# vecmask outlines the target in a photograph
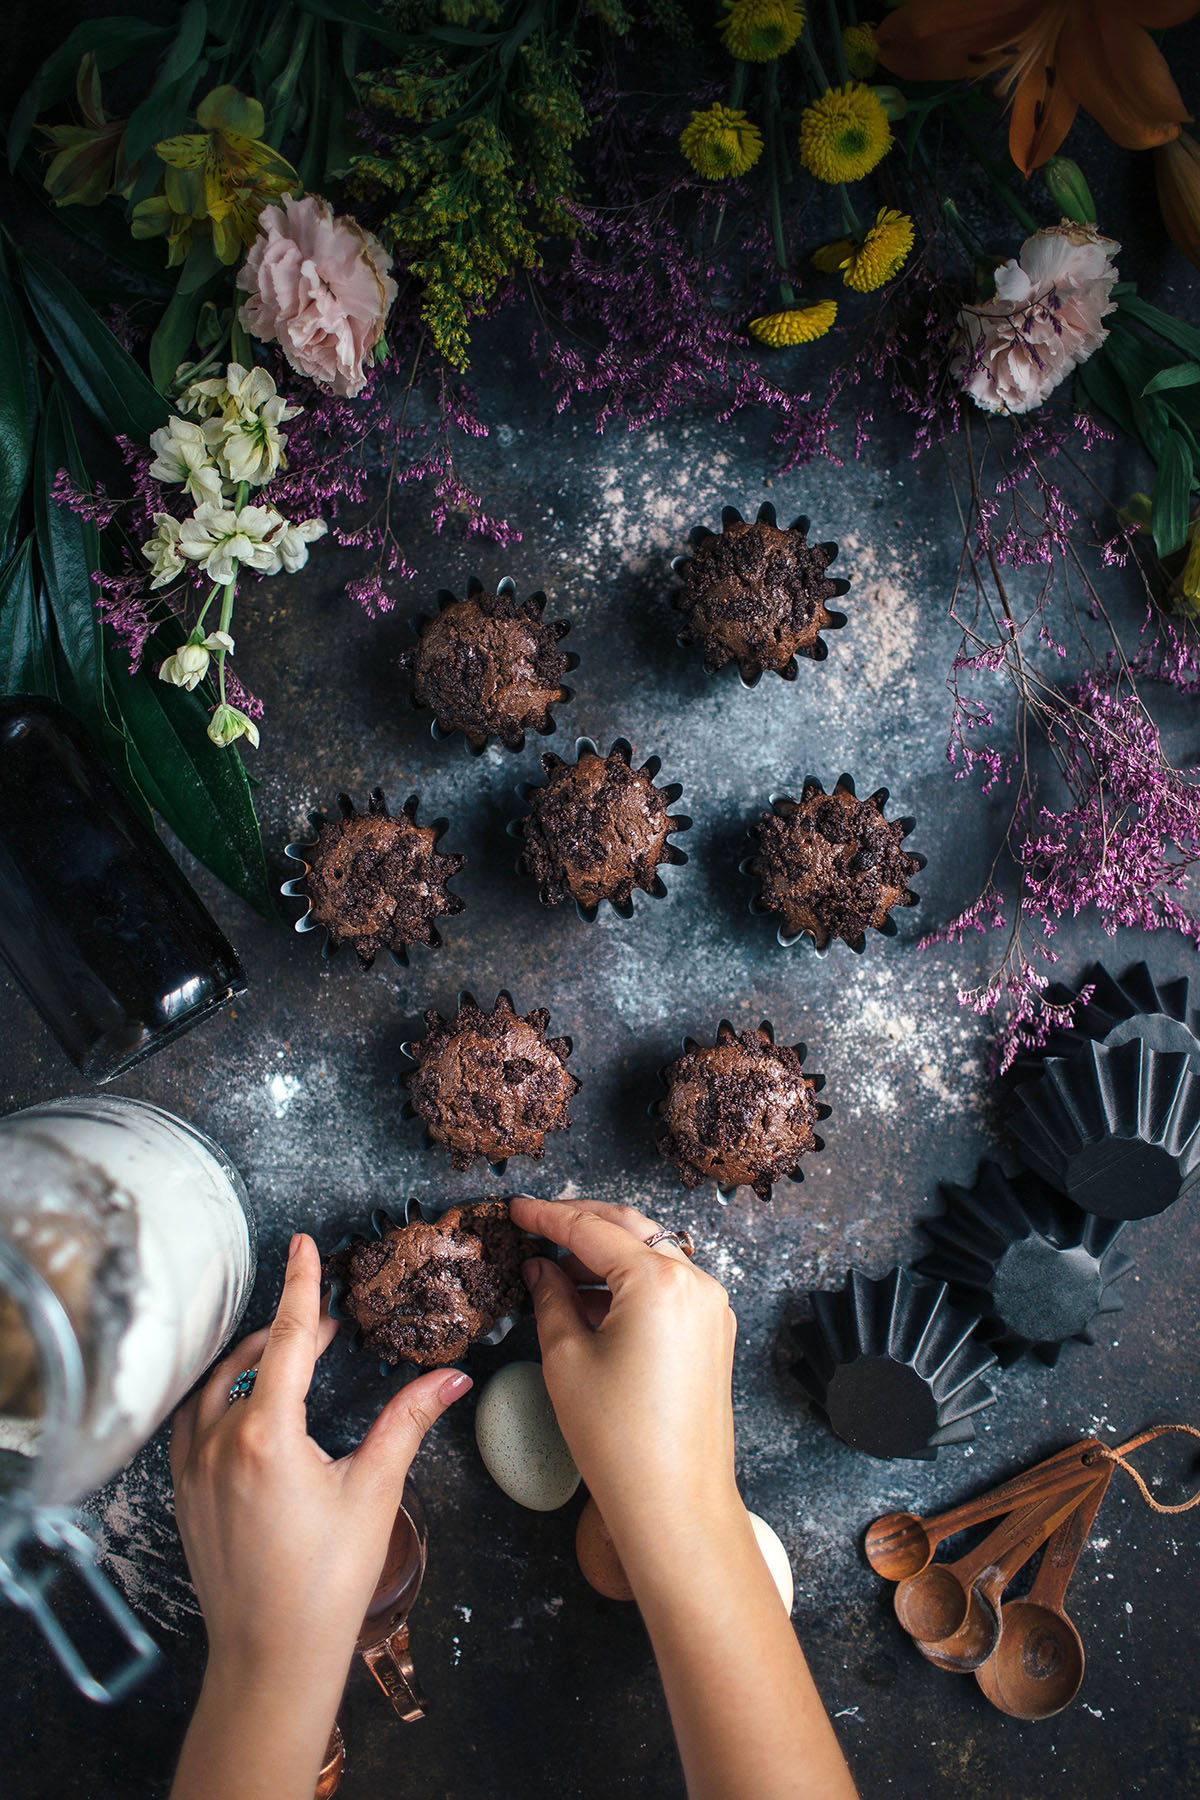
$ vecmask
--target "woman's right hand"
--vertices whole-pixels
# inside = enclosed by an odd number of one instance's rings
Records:
[[[646,1248],[659,1226],[632,1208],[595,1201],[552,1202],[521,1196],[510,1203],[512,1217],[522,1228],[557,1243],[569,1253],[561,1264],[539,1257],[524,1265],[531,1285],[546,1382],[564,1437],[623,1557],[651,1532],[662,1542],[686,1522],[712,1525],[745,1515],[735,1484],[731,1381],[736,1322],[723,1287],[668,1244]]]

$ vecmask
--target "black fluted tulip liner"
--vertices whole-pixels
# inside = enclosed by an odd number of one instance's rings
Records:
[[[793,1327],[796,1378],[839,1438],[849,1446],[878,1458],[932,1459],[942,1445],[965,1443],[974,1437],[974,1415],[995,1402],[995,1395],[984,1378],[997,1360],[975,1337],[979,1317],[953,1307],[945,1285],[923,1280],[901,1266],[876,1279],[853,1269],[841,1290],[811,1292],[812,1320]]]
[[[1136,1219],[1161,1213],[1200,1179],[1200,1076],[1188,1054],[1156,1051],[1139,1037],[1111,1048],[1089,1042],[1070,1058],[1049,1058],[1038,1077],[1017,1087],[1009,1130],[1022,1160],[1087,1212],[1111,1219]]]
[[[978,1334],[1006,1367],[1027,1351],[1049,1366],[1055,1364],[1067,1339],[1093,1343],[1095,1322],[1122,1309],[1123,1302],[1113,1286],[1136,1266],[1116,1242],[1125,1224],[1088,1215],[1028,1170],[1008,1178],[996,1162],[982,1162],[972,1187],[942,1183],[943,1213],[918,1221],[932,1248],[914,1265],[915,1272],[947,1284],[953,1304],[980,1317]]]
[[[1055,983],[1045,995],[1050,1004],[1071,1005],[1074,995],[1092,989],[1088,1001],[1074,1006],[1071,1025],[1053,1032],[1042,1052],[1023,1054],[1014,1064],[1013,1081],[1035,1078],[1048,1056],[1073,1056],[1090,1041],[1112,1048],[1138,1037],[1159,1052],[1180,1052],[1195,1057],[1200,1068],[1200,1008],[1191,1001],[1189,979],[1185,976],[1158,984],[1145,960],[1137,962],[1116,977],[1099,961],[1087,968],[1073,989]]]

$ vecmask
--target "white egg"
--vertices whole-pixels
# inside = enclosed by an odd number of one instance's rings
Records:
[[[578,1488],[580,1476],[554,1414],[540,1364],[520,1361],[503,1366],[484,1387],[476,1407],[475,1428],[478,1447],[486,1468],[499,1487],[516,1503],[535,1511],[552,1511],[564,1505]]]
[[[774,1530],[760,1517],[752,1513],[747,1513],[768,1568],[790,1617],[794,1598],[794,1583],[787,1552]]]

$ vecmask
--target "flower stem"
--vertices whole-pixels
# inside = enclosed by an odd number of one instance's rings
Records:
[[[231,582],[224,585],[219,627],[221,633],[228,634],[232,618],[237,585]],[[226,705],[225,678],[225,663],[227,652],[223,646],[217,649],[216,653],[218,668],[218,686],[220,705]]]
[[[997,196],[1006,206],[1027,232],[1032,234],[1038,230],[1038,222],[1020,200],[988,155],[974,127],[966,116],[965,109],[957,103],[951,102],[948,109],[959,129],[972,155],[980,166]]]
[[[195,628],[196,632],[202,630],[207,613],[218,591],[219,584],[214,583],[204,601],[196,621]]]
[[[845,183],[837,183],[844,230],[858,242],[862,242],[863,234],[861,223],[855,210]]]
[[[776,66],[773,62],[769,67],[767,90],[768,105],[766,114],[769,203],[774,249],[781,275],[786,277],[788,265],[787,247],[783,220],[780,188],[778,151],[780,114]]]
[[[800,40],[800,48],[809,68],[810,74],[815,82],[817,95],[827,92],[831,85],[825,73],[812,40],[811,21],[806,21]]]
[[[834,61],[840,83],[844,86],[849,84],[850,78],[844,50],[841,24],[839,18],[837,0],[826,0],[826,4],[833,44]]]
[[[729,99],[729,106],[733,109],[740,108],[745,95],[749,66],[747,62],[739,59],[735,62],[734,73],[730,88]]]

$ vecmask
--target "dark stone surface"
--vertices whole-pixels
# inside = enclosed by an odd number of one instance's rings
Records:
[[[1090,1431],[1113,1443],[1153,1419],[1200,1419],[1196,1198],[1129,1229],[1138,1267],[1093,1350],[1071,1343],[1054,1371],[1025,1361],[1003,1374],[974,1446],[943,1451],[935,1464],[879,1463],[839,1445],[805,1405],[777,1355],[778,1332],[804,1291],[919,1252],[913,1221],[941,1177],[970,1183],[979,1156],[1003,1150],[978,1021],[954,1001],[991,963],[995,941],[920,952],[915,940],[973,896],[985,873],[1004,802],[986,802],[947,770],[945,676],[958,635],[944,616],[958,552],[952,506],[936,456],[915,467],[880,441],[860,465],[769,482],[765,426],[691,421],[631,437],[554,414],[513,333],[483,342],[485,414],[500,426],[463,470],[524,533],[510,553],[431,535],[418,502],[409,500],[404,549],[420,576],[393,616],[372,624],[339,594],[349,560],[320,545],[305,576],[267,583],[238,616],[238,667],[268,703],[261,752],[250,754],[267,845],[280,881],[290,873],[281,850],[338,791],[421,792],[423,815],[449,814],[445,850],[466,852],[463,915],[444,921],[444,948],[363,973],[349,952],[324,963],[312,938],[262,923],[201,873],[196,881],[241,952],[252,984],[233,1009],[116,1084],[187,1116],[221,1141],[243,1171],[259,1220],[263,1259],[248,1322],[270,1316],[289,1232],[308,1228],[324,1247],[407,1194],[439,1198],[518,1189],[629,1200],[694,1234],[700,1262],[727,1282],[740,1320],[735,1385],[741,1488],[785,1542],[796,1574],[795,1624],[865,1795],[1109,1800],[1200,1793],[1194,1666],[1196,1517],[1153,1517],[1118,1472],[1070,1594],[1090,1661],[1079,1701],[1058,1720],[1024,1727],[991,1711],[970,1679],[939,1675],[911,1649],[857,1546],[866,1523],[894,1505],[932,1512]],[[655,1670],[636,1613],[593,1594],[573,1562],[576,1501],[548,1517],[519,1510],[492,1485],[475,1452],[469,1398],[437,1429],[414,1469],[430,1523],[430,1571],[412,1623],[429,1720],[403,1727],[360,1667],[345,1699],[346,1800],[402,1793],[452,1800],[582,1800],[683,1792]],[[533,882],[514,873],[515,784],[536,778],[542,740],[470,758],[460,739],[437,745],[395,675],[405,618],[473,574],[545,590],[582,660],[555,745],[627,735],[638,759],[657,751],[696,823],[661,902],[638,895],[633,920],[540,908]],[[94,1505],[113,1571],[163,1643],[165,1665],[138,1695],[110,1713],[75,1698],[25,1618],[0,1612],[0,1725],[5,1793],[24,1800],[164,1794],[204,1652],[172,1521],[162,1434]],[[767,498],[841,544],[849,625],[793,684],[712,678],[675,642],[668,565],[694,525]],[[780,949],[736,868],[770,792],[847,769],[864,793],[885,782],[929,861],[894,941],[870,935],[865,956]],[[770,1018],[782,1042],[805,1040],[833,1111],[803,1186],[778,1182],[772,1204],[686,1192],[656,1155],[646,1102],[685,1032],[710,1040],[723,1015],[740,1029]],[[449,1011],[461,986],[488,1004],[501,986],[575,1038],[573,1128],[548,1140],[544,1164],[458,1175],[404,1118],[400,1047],[429,1005]],[[7,1110],[82,1086],[10,982],[0,986],[0,1105]],[[313,1431],[334,1451],[355,1442],[393,1384],[336,1343],[322,1362],[310,1401]],[[1066,921],[1057,941],[1068,976],[1092,953],[1119,967],[1145,953],[1159,978],[1193,969],[1188,945]],[[470,1362],[477,1377],[534,1347],[528,1326]],[[1096,478],[1134,487],[1125,447],[1092,458]],[[1171,1450],[1150,1457],[1177,1498],[1195,1460]],[[1196,751],[1195,717],[1178,706],[1177,755]],[[1141,168],[1117,183],[1127,207]]]

